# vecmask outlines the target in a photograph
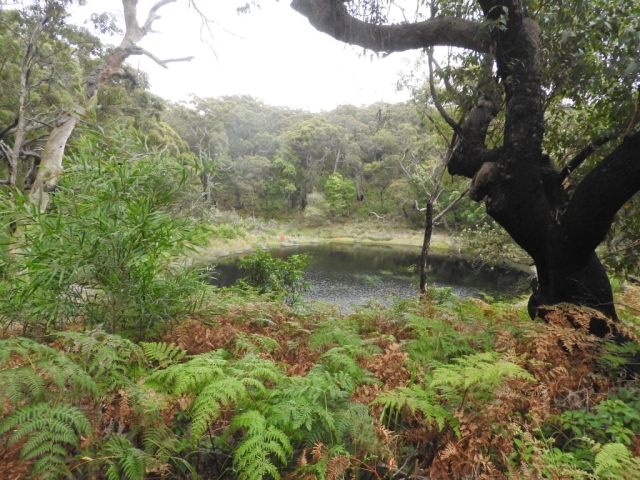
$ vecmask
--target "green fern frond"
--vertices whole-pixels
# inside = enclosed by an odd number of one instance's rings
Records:
[[[208,384],[218,378],[225,376],[224,369],[228,363],[223,357],[224,351],[220,351],[210,352],[192,357],[189,361],[180,364],[170,365],[165,369],[156,371],[147,378],[146,383],[159,389],[165,391],[178,395],[187,394],[197,394]]]
[[[26,439],[21,449],[20,455],[23,460],[36,460],[34,467],[34,473],[58,472],[65,469],[67,453],[66,446],[78,447],[80,434],[86,437],[92,436],[91,425],[82,411],[72,405],[62,404],[52,406],[47,403],[41,403],[21,408],[5,418],[0,423],[0,436],[12,431],[7,444],[12,445]]]
[[[249,334],[242,332],[238,332],[236,336],[235,345],[235,351],[239,352],[243,351],[251,354],[270,353],[281,349],[280,344],[274,339],[270,337],[254,333],[253,334]]]
[[[258,357],[254,355],[246,355],[246,356],[233,362],[227,371],[229,375],[239,378],[249,377],[250,378],[258,379],[264,382],[269,382],[276,384],[285,377],[284,373],[281,368],[272,361]]]
[[[65,348],[76,354],[86,366],[86,371],[95,378],[100,378],[110,385],[115,387],[114,380],[123,378],[131,369],[131,365],[142,366],[145,359],[141,348],[133,342],[118,335],[106,333],[98,329],[88,333],[74,332],[61,332],[54,335],[62,341]]]
[[[404,321],[403,330],[414,337],[406,343],[405,350],[413,361],[425,365],[433,365],[448,361],[452,358],[473,353],[477,350],[474,345],[479,339],[458,331],[444,318],[432,319],[408,313],[402,316]]]
[[[246,432],[244,440],[234,452],[234,466],[241,480],[260,480],[269,475],[276,480],[280,478],[278,470],[271,460],[274,456],[286,465],[287,457],[294,451],[286,434],[272,425],[268,425],[266,420],[258,411],[252,410],[235,416],[228,432],[233,432],[243,428]]]
[[[174,434],[168,426],[164,424],[157,426],[153,426],[145,429],[141,436],[142,438],[142,444],[145,452],[152,454],[166,444],[170,444],[175,437]]]
[[[335,419],[335,429],[338,441],[346,441],[349,437],[357,447],[363,447],[370,452],[375,451],[378,440],[375,428],[375,421],[371,416],[368,407],[362,403],[349,402],[345,408],[334,415]]]
[[[151,461],[153,461],[152,457],[145,452],[137,448],[125,437],[121,435],[114,435],[107,440],[104,445],[102,451],[105,455],[109,466],[106,472],[106,476],[108,480],[144,480],[147,468]]]
[[[45,388],[45,380],[36,372],[30,368],[15,368],[8,370],[0,371],[0,384],[2,384],[2,395],[14,406],[18,405],[23,399],[28,398],[36,402],[44,400]],[[2,404],[0,404],[0,414],[2,411]]]
[[[353,378],[354,381],[359,382],[364,382],[367,378],[371,378],[371,374],[362,369],[355,359],[346,347],[334,347],[321,355],[320,358],[321,364],[330,372],[336,373],[341,372],[346,374]]]
[[[418,411],[422,412],[425,417],[436,422],[441,431],[447,423],[457,429],[457,422],[454,416],[438,403],[437,399],[432,391],[426,390],[419,385],[413,385],[410,387],[398,387],[394,389],[380,394],[372,403],[384,405],[384,409],[380,421],[382,422],[385,416],[394,411],[400,412],[407,407],[413,415]]]
[[[161,368],[166,368],[167,366],[176,364],[186,356],[187,352],[176,345],[171,343],[157,342],[143,342],[141,345],[146,357],[150,362],[154,362]]]
[[[359,335],[354,326],[344,322],[342,318],[330,318],[317,324],[309,339],[309,346],[314,350],[322,350],[328,347],[339,346],[343,347],[348,346],[359,348],[364,355],[366,352],[366,346],[372,343],[367,341]]]
[[[462,395],[471,391],[481,394],[490,394],[498,385],[511,378],[519,378],[527,381],[536,382],[535,378],[521,367],[513,363],[500,360],[500,354],[494,352],[483,352],[454,359],[452,364],[448,364],[437,368],[433,373],[433,378],[429,387],[435,389],[447,399],[454,401],[460,400]]]
[[[17,337],[3,340],[0,340],[0,367],[5,367],[10,357],[15,356],[23,359],[28,358],[29,355],[34,354],[37,356],[42,356],[51,355],[58,352],[47,346],[26,338],[21,337]]]
[[[123,389],[130,400],[131,406],[135,413],[135,417],[139,420],[135,424],[131,426],[132,430],[128,433],[133,434],[137,433],[142,426],[154,424],[163,421],[162,416],[162,411],[170,407],[173,400],[170,395],[163,392],[159,392],[144,383],[140,385],[132,383]]]
[[[336,439],[342,438],[346,433],[346,426],[350,421],[347,411],[354,407],[349,399],[357,384],[350,375],[343,372],[333,373],[326,371],[321,365],[317,365],[304,377],[288,377],[279,385],[277,389],[270,392],[269,401],[270,405],[266,413],[267,417],[271,423],[287,433],[293,439],[312,445],[316,442],[331,443]]]
[[[34,363],[40,368],[42,376],[50,379],[53,384],[61,391],[68,389],[67,395],[71,396],[83,396],[90,393],[92,397],[97,398],[99,394],[98,388],[93,378],[80,366],[59,353],[57,356],[49,359],[40,359]]]
[[[247,384],[262,389],[266,388],[260,382],[254,379],[239,379],[231,377],[225,377],[208,384],[194,401],[191,408],[193,418],[191,426],[191,433],[194,438],[198,438],[207,431],[211,422],[217,418],[224,407],[233,403],[237,403],[248,396]]]
[[[0,383],[3,387],[0,397],[5,397],[14,405],[18,405],[25,397],[36,402],[45,400],[47,395],[54,396],[84,396],[88,394],[95,398],[98,394],[98,388],[95,382],[83,368],[66,357],[64,353],[47,346],[25,338],[13,338],[0,341]],[[9,357],[20,362],[17,366],[8,366]]]
[[[616,480],[625,480],[640,479],[640,458],[636,457],[629,451],[625,445],[618,443],[611,443],[602,446],[600,451],[596,454],[594,462],[595,466],[594,473],[598,478]]]

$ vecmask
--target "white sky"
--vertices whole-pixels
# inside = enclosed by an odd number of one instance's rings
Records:
[[[261,0],[261,8],[248,15],[237,15],[236,8],[247,0],[198,0],[199,7],[219,25],[214,25],[212,38],[205,32],[201,33],[211,46],[201,42],[200,19],[194,11],[186,7],[186,0],[162,7],[159,13],[162,17],[153,26],[158,33],[149,35],[139,44],[160,58],[197,57],[189,63],[174,63],[166,70],[145,57],[131,57],[129,63],[150,74],[151,91],[169,100],[188,100],[190,94],[205,97],[248,94],[272,105],[306,109],[311,111],[328,110],[342,104],[364,105],[380,101],[392,103],[408,99],[408,91],[397,92],[395,87],[400,71],[408,69],[412,61],[418,57],[418,52],[397,53],[381,59],[357,47],[351,47],[315,30],[306,19],[289,7],[290,0]],[[77,15],[86,18],[93,12],[113,11],[122,20],[122,3],[118,0],[89,0]],[[139,21],[143,23],[150,7],[158,0],[140,0],[138,5]],[[119,37],[111,37],[107,43],[119,43]]]

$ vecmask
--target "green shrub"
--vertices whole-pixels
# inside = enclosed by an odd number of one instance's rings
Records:
[[[616,394],[611,394],[609,398],[596,405],[592,410],[573,410],[565,411],[560,417],[560,427],[566,437],[574,440],[589,439],[602,445],[611,444],[632,445],[638,432],[640,432],[640,400],[637,389],[631,388],[623,388]],[[581,468],[586,468],[595,461],[593,445],[580,441],[570,444],[570,451],[576,459],[576,464]]]
[[[261,294],[268,293],[290,305],[298,301],[303,293],[309,289],[309,283],[304,281],[305,270],[309,262],[308,256],[302,255],[293,255],[285,260],[276,258],[262,249],[257,251],[238,261],[238,266],[248,272],[247,277],[239,281],[240,286],[253,287],[258,289]]]
[[[158,334],[162,326],[194,308],[203,286],[196,271],[178,265],[177,259],[204,238],[192,219],[180,215],[181,198],[190,180],[189,171],[174,159],[163,154],[149,151],[138,141],[125,138],[105,146],[97,136],[87,135],[81,142],[60,182],[50,212],[38,213],[29,202],[12,201],[7,206],[21,233],[20,253],[9,263],[8,284],[0,287],[0,319],[5,325],[20,324],[26,334],[41,335],[77,322],[89,328],[102,324],[108,333],[120,332],[131,338],[141,339]]]

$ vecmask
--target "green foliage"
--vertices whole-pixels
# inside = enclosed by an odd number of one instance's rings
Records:
[[[92,432],[90,424],[82,411],[77,408],[67,404],[51,405],[47,403],[36,403],[19,409],[3,419],[0,423],[0,436],[12,432],[7,443],[11,445],[24,440],[20,453],[22,459],[35,461],[32,472],[42,478],[56,478],[60,475],[70,473],[66,465],[68,453],[67,447],[78,447],[80,436],[90,436]]]
[[[451,364],[441,366],[435,369],[430,386],[450,405],[463,407],[466,401],[476,401],[490,398],[492,393],[498,385],[511,378],[517,378],[533,382],[537,381],[533,376],[521,367],[511,362],[502,360],[500,354],[491,351],[461,357],[453,359]]]
[[[197,440],[207,431],[211,422],[217,419],[225,407],[242,404],[258,395],[266,395],[265,381],[277,383],[281,376],[281,372],[272,362],[249,356],[236,362],[231,363],[223,358],[223,352],[217,351],[195,356],[184,363],[174,364],[155,372],[147,378],[147,384],[175,395],[194,395],[195,399],[190,407],[192,437]]]
[[[14,406],[23,405],[25,400],[32,402],[40,402],[63,397],[81,397],[85,395],[95,398],[98,394],[98,388],[93,378],[80,366],[72,361],[59,351],[26,338],[19,337],[0,341],[0,382],[3,386],[0,397],[6,399]]]
[[[457,428],[457,421],[451,412],[438,403],[438,399],[432,390],[427,390],[419,385],[413,385],[410,387],[400,387],[383,393],[374,400],[373,404],[380,404],[385,406],[380,420],[388,424],[393,419],[392,414],[394,411],[400,413],[406,408],[413,414],[420,412],[428,419],[435,422],[441,431],[447,423],[454,428]]]
[[[577,439],[588,438],[603,445],[613,443],[631,446],[637,434],[640,430],[640,401],[637,388],[621,389],[621,390],[595,406],[592,411],[584,410],[569,410],[562,413],[559,420],[563,431],[571,437]],[[572,447],[571,451],[580,466],[584,467],[593,460],[593,450],[589,444],[578,443],[578,446]]]
[[[267,419],[287,434],[292,441],[299,442],[307,446],[311,446],[319,442],[327,444],[353,444],[354,448],[359,444],[375,439],[373,428],[373,420],[363,405],[350,402],[349,397],[358,385],[358,380],[345,372],[332,373],[320,365],[313,367],[305,377],[290,377],[280,384],[279,388],[270,394]]]
[[[147,378],[146,383],[163,391],[167,391],[176,395],[181,395],[189,392],[195,394],[201,393],[202,388],[210,382],[216,379],[224,376],[224,368],[228,363],[222,351],[216,351],[205,354],[194,356],[184,363],[173,364],[169,364],[166,368],[158,370]]]
[[[635,478],[639,461],[630,453],[640,427],[638,391],[631,382],[588,410],[567,410],[563,394],[555,397],[553,406],[562,413],[548,419],[538,437],[540,411],[550,404],[536,393],[574,381],[562,369],[545,380],[535,380],[530,372],[549,374],[548,365],[513,351],[555,348],[558,336],[546,344],[536,335],[498,353],[492,350],[496,327],[512,342],[521,327],[519,319],[501,305],[480,308],[476,302],[452,298],[440,306],[423,297],[389,309],[371,306],[349,317],[318,309],[299,314],[267,304],[246,306],[226,311],[223,325],[213,320],[193,325],[193,336],[177,333],[177,343],[147,342],[137,345],[121,337],[98,330],[87,333],[67,332],[57,333],[50,347],[22,337],[0,341],[0,370],[6,413],[0,412],[0,440],[7,441],[29,463],[30,473],[44,478],[93,477],[114,479],[227,477],[252,479],[310,475],[325,478],[376,468],[383,463],[400,465],[416,458],[424,470],[431,468],[418,447],[428,437],[436,455],[454,455],[459,444],[458,457],[448,468],[479,468],[475,455],[492,460],[496,472],[508,472],[516,478],[527,469],[530,478]],[[200,338],[231,347],[189,356],[185,351],[201,347]],[[237,341],[217,337],[220,331],[233,335]],[[574,398],[582,393],[573,391],[566,398]],[[434,460],[432,467],[446,465]],[[500,322],[491,316],[506,316]]]
[[[324,187],[325,196],[330,206],[332,213],[337,216],[348,216],[349,214],[351,204],[355,198],[356,194],[355,186],[353,181],[348,179],[344,179],[340,173],[336,172],[329,176],[326,181]]]
[[[142,480],[145,478],[148,466],[153,462],[153,458],[145,452],[137,448],[125,437],[121,435],[113,435],[105,443],[102,452],[106,457],[108,468],[106,472],[106,478],[109,480],[118,480],[122,479],[131,480]]]
[[[459,436],[458,421],[454,415],[454,410],[461,411],[468,407],[475,408],[492,397],[492,392],[501,384],[511,378],[519,378],[530,381],[536,381],[529,373],[516,364],[504,360],[495,352],[484,352],[455,358],[450,363],[436,368],[425,386],[416,384],[409,387],[399,387],[379,395],[373,403],[384,405],[381,420],[389,424],[393,421],[392,412],[396,412],[395,422],[399,421],[397,415],[407,408],[413,416],[417,410],[428,419],[436,423],[441,431],[448,424]]]
[[[137,345],[129,340],[114,334],[108,334],[99,329],[86,333],[68,331],[58,333],[53,336],[59,339],[67,350],[74,353],[75,360],[83,365],[83,369],[93,378],[98,379],[102,385],[112,388],[129,384],[128,376],[134,376],[145,363],[142,349]]]
[[[238,261],[238,267],[247,271],[248,275],[237,283],[241,286],[257,288],[261,294],[270,294],[290,305],[298,301],[303,293],[309,289],[309,283],[304,281],[304,273],[309,261],[306,255],[292,255],[285,260],[274,257],[264,250],[258,250],[243,258]]]
[[[239,237],[245,236],[245,232],[240,227],[227,224],[221,224],[219,225],[213,225],[208,227],[208,232],[210,236],[216,238],[229,239],[233,239]]]
[[[403,330],[412,333],[412,338],[408,341],[407,350],[410,354],[413,361],[428,365],[435,365],[460,355],[467,355],[473,353],[478,345],[484,340],[485,346],[489,339],[484,339],[475,335],[461,333],[457,331],[452,324],[442,319],[431,319],[408,313],[404,317]]]
[[[612,443],[601,446],[594,460],[594,473],[598,478],[616,480],[626,480],[634,478],[640,478],[640,458],[632,456],[631,452],[623,445],[619,443]]]
[[[274,457],[283,463],[287,463],[287,457],[294,451],[286,434],[272,425],[269,425],[264,417],[258,411],[249,411],[235,416],[228,431],[228,435],[242,428],[245,438],[234,451],[234,467],[238,473],[238,477],[242,480],[259,480],[268,475],[276,480],[280,478],[279,471],[270,459]]]
[[[196,307],[203,287],[196,271],[178,265],[175,260],[203,238],[192,220],[175,212],[189,178],[189,171],[166,155],[150,151],[139,141],[122,132],[123,137],[106,145],[95,133],[85,134],[57,190],[53,209],[46,213],[34,212],[29,203],[7,205],[24,236],[20,257],[11,264],[11,283],[0,291],[5,296],[0,314],[5,325],[20,322],[27,333],[42,334],[79,321],[89,328],[102,324],[109,333],[119,332],[138,339],[157,335],[167,323]]]
[[[145,355],[149,362],[156,364],[160,368],[165,368],[178,362],[184,358],[186,354],[186,352],[177,346],[173,344],[158,342],[142,342],[141,345]]]

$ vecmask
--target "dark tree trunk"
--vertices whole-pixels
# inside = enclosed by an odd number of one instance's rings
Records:
[[[433,229],[433,200],[431,197],[426,205],[425,220],[425,230],[420,260],[420,284],[419,286],[421,294],[426,294],[427,288],[428,251],[429,253],[430,245]]]
[[[563,268],[555,261],[540,263],[536,262],[538,277],[533,286],[533,293],[529,299],[528,308],[529,315],[533,318],[538,317],[544,317],[549,306],[564,303],[578,304],[590,307],[601,312],[613,320],[617,319],[610,283],[603,266],[595,253],[592,253],[584,264],[574,269]],[[601,319],[593,316],[590,326],[590,332],[599,336],[604,336],[610,332],[609,325]]]
[[[486,210],[534,260],[538,276],[528,308],[531,317],[544,316],[548,307],[562,303],[570,303],[591,307],[613,320],[617,319],[611,287],[604,268],[596,254],[596,248],[604,240],[616,213],[640,188],[640,131],[632,132],[573,189],[566,189],[565,181],[571,171],[561,172],[541,149],[544,132],[544,111],[539,60],[539,28],[535,21],[525,17],[521,0],[477,0],[487,19],[497,26],[487,33],[486,24],[440,16],[414,24],[380,25],[367,24],[351,16],[343,2],[332,0],[293,0],[292,7],[308,18],[313,26],[339,40],[386,53],[414,48],[426,48],[444,44],[471,49],[485,55],[484,78],[479,79],[477,103],[468,113],[464,123],[456,128],[460,140],[449,161],[448,169],[451,174],[474,178],[468,196],[478,202],[486,198]],[[506,105],[502,147],[488,149],[485,140],[488,129],[501,104]],[[610,324],[600,315],[594,315],[589,327],[591,332],[600,336],[612,333]],[[570,170],[585,159],[570,161]]]

